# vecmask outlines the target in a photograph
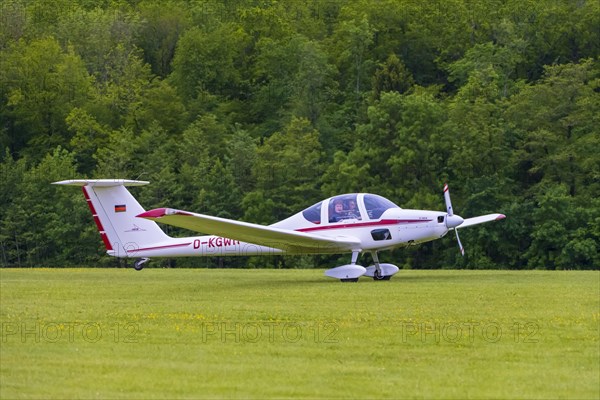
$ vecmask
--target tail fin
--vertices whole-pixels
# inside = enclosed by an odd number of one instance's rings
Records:
[[[139,186],[148,184],[150,182],[116,179],[85,180],[68,180],[53,183],[61,185],[81,186],[85,197],[106,248],[109,255],[120,257],[126,257],[129,251],[142,248],[170,238],[163,232],[155,222],[137,217],[135,216],[145,211],[142,207],[126,188],[125,186]]]

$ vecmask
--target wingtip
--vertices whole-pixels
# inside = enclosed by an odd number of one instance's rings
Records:
[[[499,214],[497,218],[495,219],[498,220],[504,219],[507,217],[503,214]]]
[[[159,208],[151,210],[142,213],[135,216],[139,218],[152,219],[156,219],[161,218],[166,216],[177,215],[182,215],[189,216],[193,214],[187,212],[169,208]]]
[[[165,208],[156,208],[158,209],[149,210],[137,215],[138,218],[153,219],[160,218],[166,215],[167,215],[167,209]]]

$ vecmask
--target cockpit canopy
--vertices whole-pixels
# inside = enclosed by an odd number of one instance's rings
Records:
[[[344,221],[378,220],[385,211],[391,208],[399,208],[397,205],[383,197],[372,194],[349,194],[339,195],[322,201],[304,210],[302,214],[305,219],[314,224],[329,223],[334,223]]]

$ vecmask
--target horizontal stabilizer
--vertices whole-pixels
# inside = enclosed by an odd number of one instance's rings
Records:
[[[56,182],[52,183],[58,185],[83,186],[102,187],[127,186],[140,186],[149,184],[149,181],[143,181],[120,179],[79,179],[75,180],[67,180]]]

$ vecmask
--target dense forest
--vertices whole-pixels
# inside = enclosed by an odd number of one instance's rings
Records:
[[[125,262],[107,256],[80,190],[49,185],[54,181],[75,178],[126,178],[152,181],[150,185],[132,190],[145,208],[166,206],[269,225],[331,195],[348,192],[373,192],[384,196],[405,208],[444,210],[442,184],[449,181],[455,212],[466,217],[501,211],[508,219],[461,231],[467,255],[461,257],[453,235],[419,247],[382,253],[382,260],[408,268],[599,269],[600,261],[600,3],[596,0],[187,0],[1,0],[0,13],[0,266],[125,266]],[[332,266],[350,255],[297,257],[153,260],[153,266],[298,267]],[[171,229],[167,232],[178,236],[190,233]]]

